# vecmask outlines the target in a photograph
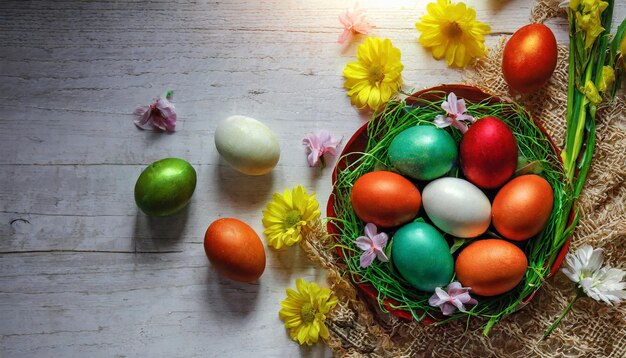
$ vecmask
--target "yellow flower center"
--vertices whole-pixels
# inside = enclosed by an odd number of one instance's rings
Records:
[[[383,66],[377,65],[373,65],[373,66],[369,68],[369,73],[368,73],[370,81],[374,83],[378,83],[383,81],[385,77],[384,69]]]
[[[285,229],[286,228],[288,229],[294,227],[297,223],[301,221],[301,215],[299,211],[295,210],[290,210],[292,211],[287,212],[284,218]]]
[[[443,32],[445,36],[455,39],[460,37],[463,33],[463,31],[459,24],[456,22],[449,22],[443,26],[442,32]]]
[[[306,323],[310,323],[314,321],[315,319],[315,313],[316,313],[313,307],[310,303],[306,303],[302,306],[301,311],[301,316],[302,320]]]

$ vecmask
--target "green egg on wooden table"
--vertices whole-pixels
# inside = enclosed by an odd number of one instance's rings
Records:
[[[398,273],[416,289],[428,292],[434,292],[436,287],[446,286],[450,281],[454,272],[454,262],[448,244],[441,234],[433,226],[423,222],[413,222],[403,226],[394,234],[391,249],[391,259]]]
[[[144,169],[137,180],[134,191],[134,195],[137,206],[146,214],[152,216],[166,216],[174,214],[183,209],[189,202],[194,192],[196,184],[196,171],[187,161],[177,158],[166,158],[154,162]]]
[[[409,128],[398,134],[392,141],[388,150],[389,159],[392,166],[402,174],[418,180],[431,180],[442,176],[449,172],[457,162],[458,154],[458,149],[456,143],[449,133],[444,130],[431,125],[422,125]]]

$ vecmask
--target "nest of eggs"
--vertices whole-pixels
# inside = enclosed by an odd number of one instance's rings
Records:
[[[377,301],[382,310],[403,318],[430,323],[442,323],[452,319],[478,317],[485,319],[484,330],[485,335],[495,323],[524,306],[547,278],[557,270],[566,251],[574,221],[569,212],[573,199],[573,190],[566,181],[558,150],[544,131],[523,107],[492,97],[473,87],[458,85],[448,85],[418,92],[404,100],[391,102],[366,125],[356,132],[346,146],[333,173],[334,188],[328,203],[328,232],[335,237],[336,246],[354,282],[366,296]],[[472,295],[478,299],[478,304],[468,307],[466,312],[456,312],[451,316],[443,316],[439,308],[430,306],[428,302],[434,288],[426,289],[420,285],[421,279],[428,286],[423,277],[403,277],[394,261],[394,239],[402,224],[383,229],[391,239],[386,249],[390,262],[376,261],[366,268],[362,268],[359,260],[363,251],[356,246],[355,239],[363,234],[366,223],[356,214],[351,197],[355,182],[366,174],[377,171],[398,172],[391,163],[389,149],[392,142],[402,132],[416,126],[430,126],[437,115],[444,114],[440,106],[450,92],[466,100],[467,113],[475,118],[496,117],[510,128],[517,143],[518,163],[515,177],[533,172],[548,182],[553,192],[553,205],[547,222],[539,233],[524,241],[505,241],[506,245],[516,246],[524,253],[527,263],[521,279],[513,288],[499,294]],[[443,233],[454,261],[469,245],[492,238],[506,239],[491,224],[486,232],[476,238],[466,239]],[[412,225],[425,225],[440,226],[421,208],[417,216],[408,222]],[[442,130],[447,131],[458,147],[464,134],[450,126]],[[455,164],[445,177],[465,179],[463,171]],[[423,188],[431,181],[420,181],[407,177],[424,196]],[[492,203],[498,190],[482,190]],[[458,210],[475,210],[474,204]],[[460,280],[458,271],[450,281]],[[435,256],[436,248],[424,248],[431,251]]]

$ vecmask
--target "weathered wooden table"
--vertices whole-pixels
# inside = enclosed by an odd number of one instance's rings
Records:
[[[293,286],[297,277],[324,282],[325,272],[312,266],[297,246],[281,252],[267,250],[267,269],[257,284],[237,284],[220,277],[208,263],[201,244],[209,222],[222,217],[238,217],[262,233],[261,212],[273,193],[301,184],[316,193],[323,209],[331,189],[329,169],[308,168],[301,140],[306,133],[326,129],[345,140],[368,119],[352,107],[343,87],[342,69],[355,58],[356,44],[344,47],[335,42],[341,30],[337,15],[353,3],[346,1],[227,0],[222,2],[188,1],[67,1],[0,1],[0,296],[0,357],[186,357],[199,356],[244,357],[329,356],[330,352],[322,343],[310,349],[291,342],[277,314],[286,287]],[[372,35],[390,38],[403,54],[405,89],[459,82],[462,73],[434,60],[418,44],[414,23],[423,15],[426,1],[362,1],[376,27]],[[264,121],[280,138],[281,160],[270,176],[248,177],[237,173],[219,159],[212,136],[219,121],[233,114],[246,114]],[[191,204],[182,214],[164,219],[148,218],[135,207],[132,187],[144,166],[163,157],[181,157],[191,162],[198,172],[198,184]],[[479,19],[492,25],[488,46],[527,23],[533,1],[517,0],[467,1],[476,8]],[[169,89],[174,90],[179,122],[175,134],[162,134],[138,130],[133,124],[133,109]],[[550,24],[561,43],[567,39],[564,21]],[[617,1],[615,19],[622,19],[626,13],[626,3]]]

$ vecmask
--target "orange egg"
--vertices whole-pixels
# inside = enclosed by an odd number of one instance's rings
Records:
[[[504,240],[496,239],[488,239],[474,242],[463,249],[457,258],[455,265],[456,277],[463,286],[472,288],[472,293],[484,296],[495,296],[506,292],[517,286],[524,276],[528,266],[527,259],[523,251],[513,244]]]
[[[546,26],[542,24],[531,24],[523,27],[516,31],[506,44],[503,53],[502,67],[503,75],[506,81],[511,88],[521,93],[528,93],[536,90],[540,88],[548,81],[555,69],[557,62],[557,45],[555,37],[552,31]]]
[[[523,175],[513,179],[503,186],[497,194],[492,205],[492,222],[497,231],[503,236],[508,239],[518,241],[526,240],[542,231],[548,222],[553,206],[553,192],[549,183],[544,179],[537,175],[531,174],[529,175]]]
[[[209,260],[212,264],[221,274],[230,279],[241,282],[252,282],[257,280],[261,276],[265,269],[266,261],[264,247],[259,237],[253,229],[245,223],[237,219],[231,218],[224,218],[215,221],[209,226],[205,234],[204,245],[205,252]]]
[[[373,223],[380,227],[391,227],[400,225],[409,221],[416,217],[421,205],[421,196],[418,189],[412,182],[400,175],[392,172],[384,171],[376,171],[365,174],[356,180],[351,192],[351,202],[354,210],[358,217],[366,223]]]

